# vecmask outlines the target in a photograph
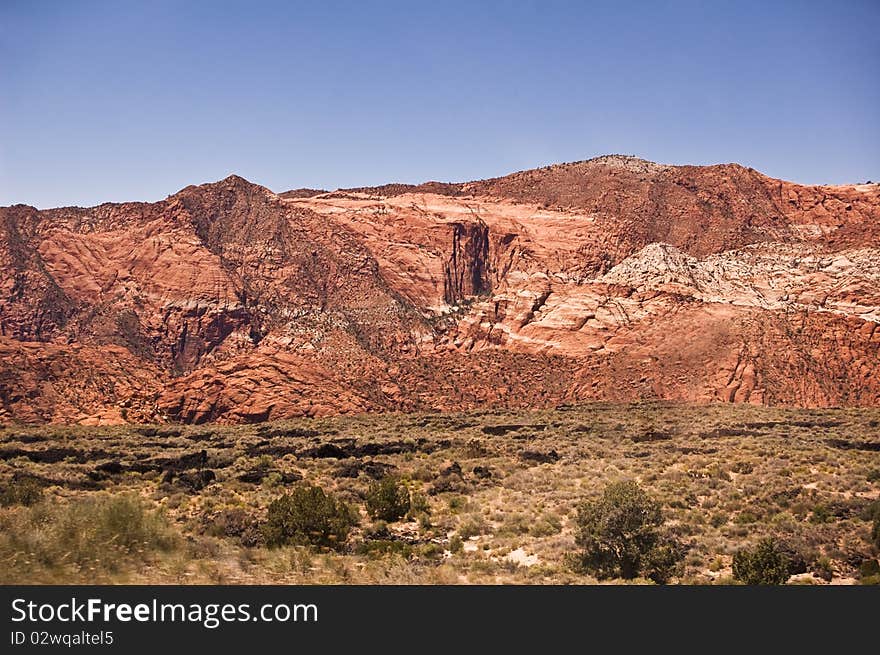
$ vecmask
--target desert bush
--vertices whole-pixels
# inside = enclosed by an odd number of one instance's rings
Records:
[[[433,560],[442,559],[445,549],[441,545],[431,542],[428,543],[421,545],[419,548],[421,557],[426,559]]]
[[[530,526],[529,532],[532,536],[539,537],[544,537],[554,535],[561,532],[562,526],[558,517],[548,513],[544,513],[539,519]]]
[[[859,576],[864,577],[880,575],[880,562],[875,559],[867,559],[860,563],[859,570]]]
[[[274,471],[267,474],[263,479],[262,484],[267,488],[274,488],[280,486],[283,480],[281,473]]]
[[[43,496],[43,487],[35,480],[26,478],[19,480],[12,480],[6,483],[0,492],[0,505],[5,506],[21,505],[26,506],[31,506],[40,501]]]
[[[448,498],[447,504],[452,513],[456,513],[464,509],[468,506],[468,500],[466,496],[455,495]]]
[[[413,554],[414,546],[404,541],[394,540],[377,539],[361,542],[355,547],[355,551],[359,554],[374,557],[379,557],[387,555],[397,555],[405,559],[409,559]]]
[[[873,501],[865,510],[864,517],[872,523],[871,540],[876,549],[880,550],[880,501]]]
[[[657,584],[664,584],[678,573],[680,562],[684,558],[685,550],[679,541],[669,538],[661,538],[644,555],[641,566],[642,574]]]
[[[205,532],[216,537],[237,537],[243,546],[252,547],[260,544],[263,539],[258,520],[246,509],[238,507],[222,509],[203,518],[205,525]]]
[[[430,515],[430,505],[426,495],[416,490],[410,490],[410,505],[409,516],[412,518],[423,518],[426,516]]]
[[[486,534],[489,530],[489,526],[480,514],[474,513],[474,514],[463,518],[458,528],[457,533],[462,539],[468,539],[475,536]]]
[[[710,518],[710,525],[716,528],[720,528],[729,522],[729,517],[723,512],[717,512],[712,514]]]
[[[517,536],[528,534],[533,525],[533,521],[531,517],[523,513],[515,513],[508,516],[498,530],[498,535]]]
[[[628,579],[644,576],[658,583],[666,583],[674,573],[685,552],[679,543],[658,530],[663,523],[659,504],[648,496],[635,482],[626,481],[609,484],[605,489],[601,498],[581,504],[577,512],[576,544],[581,549],[576,558],[579,567],[601,579],[616,577]]]
[[[778,549],[786,559],[787,569],[789,576],[805,573],[808,571],[808,562],[818,560],[819,556],[803,543],[789,541],[777,542]]]
[[[355,515],[349,506],[317,486],[304,486],[296,488],[290,493],[275,499],[268,507],[268,517],[263,529],[265,541],[268,546],[278,546],[291,544],[302,545],[308,544],[336,549],[343,547],[351,528],[356,524]]]
[[[754,523],[759,520],[757,515],[753,512],[749,510],[744,510],[737,515],[734,519],[735,523],[742,525],[746,525]]]
[[[779,543],[771,537],[761,540],[753,549],[742,549],[735,553],[733,561],[733,574],[734,578],[749,585],[782,585],[789,579],[789,564],[788,559]]]
[[[823,504],[817,504],[812,510],[809,520],[811,523],[818,524],[827,523],[833,521],[833,517],[827,506]]]
[[[381,480],[371,483],[366,496],[366,509],[371,518],[390,522],[397,521],[408,513],[411,507],[410,492],[406,485],[393,476],[385,476]]]
[[[816,560],[813,567],[813,574],[817,577],[828,582],[832,581],[834,574],[834,569],[830,559],[826,556],[823,555]]]
[[[76,571],[87,569],[94,571],[117,571],[125,559],[140,557],[151,551],[169,551],[177,545],[177,538],[162,514],[150,509],[138,497],[125,495],[107,496],[100,496],[57,503],[41,502],[3,517],[0,527],[0,559],[9,562],[25,561],[35,568],[51,569],[70,566]]]
[[[379,520],[366,527],[363,531],[363,536],[365,539],[378,540],[384,540],[391,539],[392,536],[387,523],[385,521]]]
[[[860,584],[867,585],[880,585],[880,563],[875,559],[871,559],[861,562],[859,569],[859,578]]]

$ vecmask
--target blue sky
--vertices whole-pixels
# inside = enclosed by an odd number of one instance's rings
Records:
[[[304,186],[331,188],[389,182],[459,181],[609,153],[632,154],[659,162],[703,164],[736,161],[777,177],[810,184],[880,180],[880,1],[597,2],[165,2],[0,0],[0,206],[21,202],[42,207],[163,198],[186,185],[219,179],[233,172],[277,191]]]

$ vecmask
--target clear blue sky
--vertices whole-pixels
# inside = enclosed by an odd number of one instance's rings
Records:
[[[741,162],[773,176],[805,183],[841,183],[880,179],[880,8],[878,0],[808,1],[536,2],[165,2],[0,0],[0,206],[22,202],[42,207],[163,198],[186,185],[219,179],[234,172],[277,191],[304,186],[331,188],[398,181],[466,180],[608,153],[632,154],[665,163]]]

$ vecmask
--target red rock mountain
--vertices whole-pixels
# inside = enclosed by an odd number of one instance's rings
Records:
[[[652,398],[813,406],[880,404],[880,185],[802,186],[776,180],[738,165],[664,166],[629,157],[610,156],[467,183],[434,183],[326,191],[301,189],[278,195],[238,177],[185,189],[163,201],[39,211],[24,205],[0,208],[0,421],[107,423],[155,421],[240,422],[344,412],[463,409],[486,406],[544,406],[597,399],[622,400]]]

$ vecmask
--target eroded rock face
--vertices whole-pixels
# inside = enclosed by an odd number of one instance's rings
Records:
[[[880,186],[804,187],[772,179],[737,165],[674,168],[627,157],[611,156],[463,184],[398,185],[327,192],[308,190],[278,195],[235,176],[217,183],[186,188],[164,201],[38,211],[21,205],[0,210],[0,420],[107,423],[131,421],[240,422],[345,412],[546,405],[590,399],[630,400],[644,398],[807,405],[880,405]]]
[[[488,278],[489,256],[488,228],[481,220],[469,223],[452,223],[452,250],[444,266],[444,302],[448,305],[457,305],[469,297],[489,294],[491,290],[491,284]]]

